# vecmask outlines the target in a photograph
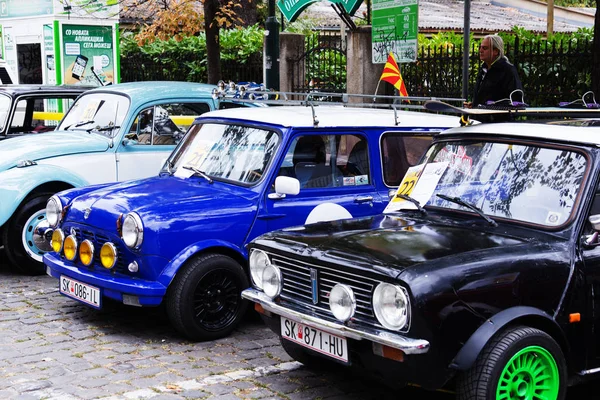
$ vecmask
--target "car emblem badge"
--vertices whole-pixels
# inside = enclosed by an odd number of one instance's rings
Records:
[[[319,300],[318,286],[317,275],[317,270],[311,268],[310,270],[310,274],[312,290],[312,298],[313,304],[317,304]]]
[[[72,236],[76,236],[76,229],[73,227],[70,228],[70,233]]]
[[[91,212],[91,208],[86,208],[84,211],[84,219],[88,219],[89,216]]]

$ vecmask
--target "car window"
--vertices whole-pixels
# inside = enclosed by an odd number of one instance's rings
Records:
[[[68,109],[74,101],[75,95],[70,96],[42,97],[32,97],[19,99],[16,105],[14,114],[11,123],[9,133],[26,132],[44,132],[54,130],[62,118],[64,114],[62,110]]]
[[[382,136],[381,156],[383,167],[383,173],[385,184],[389,186],[398,186],[402,180],[408,168],[417,164],[433,140],[432,136],[407,135],[407,133],[395,132],[388,132]]]
[[[135,141],[135,145],[173,145],[179,142],[196,117],[211,110],[207,103],[175,103],[151,106],[141,111],[134,120],[126,137],[131,140]]]
[[[57,128],[59,130],[81,131],[99,134],[112,138],[118,133],[120,127],[128,112],[130,104],[130,100],[125,96],[117,94],[100,92],[102,93],[95,93],[85,94],[78,98],[69,110]]]
[[[367,142],[363,136],[347,134],[348,135],[305,135],[297,137],[293,140],[278,175],[294,177],[300,181],[301,188],[317,188],[367,185],[371,183],[371,176]]]
[[[9,96],[2,94],[0,94],[0,130],[4,130],[7,122],[8,114],[10,111],[11,102],[11,98]]]

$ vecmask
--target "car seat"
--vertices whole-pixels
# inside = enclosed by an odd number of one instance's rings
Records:
[[[300,181],[301,187],[325,187],[330,185],[331,181],[331,173],[325,163],[326,159],[325,154],[325,143],[321,136],[313,135],[300,137],[296,145],[293,157],[293,161],[295,177]],[[329,174],[329,182],[326,181]]]
[[[368,156],[367,145],[366,141],[362,140],[355,144],[350,153],[348,157],[347,168],[347,174],[351,176],[365,175],[369,175],[369,161]]]

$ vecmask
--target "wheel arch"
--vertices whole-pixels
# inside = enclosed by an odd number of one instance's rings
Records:
[[[480,353],[491,339],[499,332],[509,326],[522,325],[542,330],[552,337],[557,343],[563,352],[567,363],[567,368],[570,369],[568,352],[570,352],[568,342],[562,330],[552,317],[543,311],[534,307],[522,306],[517,306],[502,311],[485,321],[471,336],[465,343],[452,361],[449,367],[454,370],[465,371],[472,367]]]
[[[194,258],[208,253],[221,254],[230,257],[240,264],[246,273],[248,272],[246,252],[234,245],[224,241],[213,240],[194,244],[183,250],[176,256],[172,260],[165,268],[158,279],[165,287],[169,287],[176,275],[188,262]]]

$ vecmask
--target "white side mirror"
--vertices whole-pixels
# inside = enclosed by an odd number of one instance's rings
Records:
[[[275,181],[275,193],[271,193],[267,196],[271,199],[281,199],[286,197],[286,195],[297,195],[300,190],[300,183],[298,179],[290,177],[284,176],[278,176]]]

